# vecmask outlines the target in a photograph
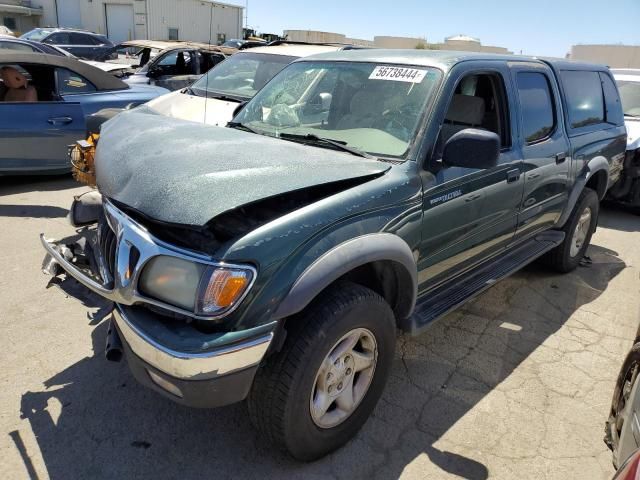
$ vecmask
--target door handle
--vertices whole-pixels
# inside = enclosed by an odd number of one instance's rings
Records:
[[[61,125],[65,125],[70,123],[74,120],[73,119],[72,117],[65,116],[61,117],[53,117],[48,119],[47,122],[52,125],[56,126]]]
[[[507,179],[507,183],[512,183],[518,181],[520,177],[520,169],[513,169],[506,172]]]
[[[555,155],[555,160],[557,165],[558,164],[562,163],[566,160],[567,156],[566,152],[560,152]]]
[[[482,197],[482,195],[480,194],[471,194],[473,195],[469,195],[466,199],[465,197],[465,202],[469,203],[470,202],[474,201]]]

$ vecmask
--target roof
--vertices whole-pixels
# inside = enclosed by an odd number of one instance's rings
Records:
[[[97,90],[109,91],[110,90],[120,90],[129,89],[128,85],[116,77],[97,68],[70,57],[49,55],[40,53],[25,53],[27,52],[0,51],[0,64],[26,64],[45,65],[64,68],[68,69],[84,77],[95,86]]]
[[[331,52],[335,52],[344,48],[343,46],[335,45],[303,44],[297,44],[293,43],[289,44],[285,43],[281,43],[277,45],[252,47],[254,48],[242,51],[249,53],[262,53],[300,57],[303,57]]]
[[[312,60],[365,62],[414,65],[439,68],[446,71],[458,63],[471,60],[490,61],[533,62],[547,63],[558,69],[567,68],[577,69],[584,68],[591,68],[606,69],[606,66],[581,62],[577,62],[561,59],[540,58],[528,56],[459,51],[436,50],[400,49],[357,49],[331,52],[314,56]]]
[[[445,38],[445,41],[460,41],[469,42],[480,43],[480,39],[462,34],[451,36]]]

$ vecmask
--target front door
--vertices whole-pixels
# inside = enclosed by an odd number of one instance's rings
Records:
[[[149,75],[155,85],[172,90],[177,90],[188,86],[200,77],[199,63],[195,51],[189,50],[173,50],[160,57],[149,69]]]
[[[85,137],[86,129],[83,111],[80,103],[51,102],[19,103],[1,102],[0,108],[0,173],[23,172],[60,172],[69,171],[70,167],[67,152],[68,146]]]
[[[523,200],[518,222],[517,237],[521,238],[553,226],[560,216],[567,201],[569,184],[570,148],[564,130],[562,119],[562,109],[557,85],[549,68],[538,64],[520,64],[511,67],[514,84],[517,90],[520,113],[521,142],[524,161],[524,183]]]
[[[472,64],[452,70],[453,84],[444,90],[453,92],[449,99],[429,170],[423,175],[424,193],[423,207],[424,213],[419,265],[421,290],[427,290],[471,268],[505,249],[512,240],[515,232],[523,185],[521,153],[512,140],[517,134],[517,123],[509,109],[511,92],[508,67],[500,61],[489,69],[476,70]],[[501,151],[497,166],[487,169],[451,167],[441,163],[442,147],[451,136],[467,127],[494,131],[501,139]]]

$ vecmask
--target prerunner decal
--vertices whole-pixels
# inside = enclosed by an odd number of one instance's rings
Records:
[[[423,70],[412,68],[388,66],[376,66],[368,79],[381,80],[398,81],[412,83],[421,83],[427,73],[427,70]]]

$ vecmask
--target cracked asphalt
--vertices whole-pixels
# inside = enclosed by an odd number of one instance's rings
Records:
[[[612,477],[611,455],[601,439],[617,372],[636,332],[639,318],[640,217],[610,207],[605,208],[588,254],[593,262],[568,275],[557,275],[535,264],[501,282],[418,337],[398,336],[396,361],[382,400],[361,433],[341,450],[313,464],[296,463],[263,443],[252,430],[243,404],[207,411],[180,407],[137,385],[124,364],[107,363],[103,354],[106,326],[100,315],[101,299],[84,293],[70,282],[54,285],[39,271],[43,255],[38,238],[40,232],[59,238],[74,233],[65,218],[73,194],[83,191],[70,177],[0,179],[0,471],[3,479],[201,478],[368,479],[606,479]]]

